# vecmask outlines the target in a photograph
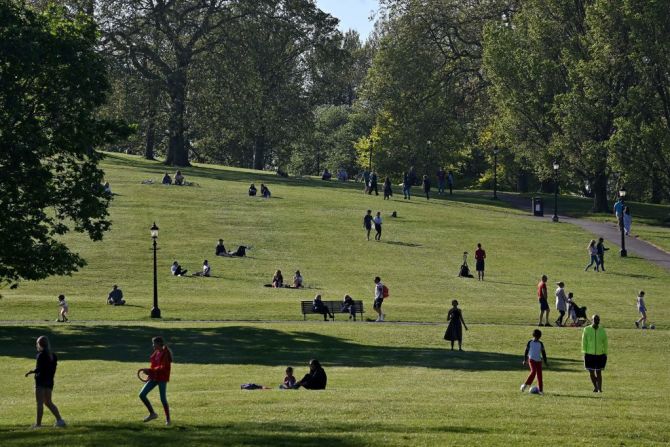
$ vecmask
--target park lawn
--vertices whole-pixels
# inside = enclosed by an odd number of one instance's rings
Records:
[[[479,323],[526,324],[537,319],[536,285],[541,273],[549,274],[551,296],[555,281],[564,280],[580,305],[589,307],[589,313],[600,312],[609,327],[629,328],[637,317],[635,302],[637,290],[645,288],[650,315],[659,328],[667,328],[670,311],[664,291],[670,287],[670,275],[664,270],[636,257],[621,259],[611,254],[607,260],[608,273],[582,272],[587,260],[584,247],[593,236],[574,226],[537,221],[520,212],[483,199],[471,203],[442,198],[428,201],[418,196],[407,202],[396,194],[391,201],[362,194],[358,185],[308,179],[283,179],[269,173],[212,166],[199,166],[182,170],[195,187],[180,187],[140,183],[147,178],[159,182],[165,166],[124,155],[109,155],[102,165],[116,195],[110,210],[113,226],[102,242],[91,242],[78,235],[68,236],[68,242],[87,259],[88,265],[71,277],[56,277],[40,282],[24,282],[17,290],[5,290],[0,305],[2,321],[55,321],[58,293],[67,295],[73,321],[148,321],[152,297],[152,254],[149,228],[155,220],[160,228],[158,259],[159,304],[165,320],[301,320],[299,300],[311,300],[317,292],[326,300],[338,300],[346,293],[363,300],[370,317],[374,276],[380,275],[392,293],[385,306],[390,321],[443,322],[452,299],[460,300],[468,320]],[[486,282],[456,277],[464,250],[470,251],[470,263],[477,242],[482,242],[488,254]],[[383,242],[366,241],[361,221],[366,209],[383,212],[384,221]],[[302,290],[264,288],[279,267],[289,283],[294,271],[300,268],[308,288]],[[171,277],[169,266],[176,259],[192,272],[207,258],[213,269],[213,278]],[[215,258],[212,251],[220,236],[231,250],[239,244],[252,245],[248,258]],[[129,305],[122,307],[105,306],[106,295],[115,283],[122,288]],[[250,182],[269,184],[274,196],[269,200],[248,197],[246,191]],[[399,218],[388,217],[395,209]]]
[[[0,441],[3,446],[58,445],[215,445],[320,445],[325,446],[390,445],[537,445],[539,439],[546,445],[668,445],[670,429],[667,365],[670,355],[664,348],[670,341],[669,332],[608,329],[611,356],[604,377],[604,394],[592,394],[588,374],[582,369],[579,328],[545,328],[543,340],[549,355],[549,368],[545,370],[545,397],[523,394],[517,389],[527,373],[520,360],[532,326],[471,325],[464,339],[465,352],[448,352],[441,325],[427,325],[311,322],[305,323],[150,324],[39,326],[5,326],[0,329],[0,374],[2,378]],[[144,408],[136,396],[141,385],[134,372],[147,364],[151,335],[162,334],[171,345],[175,359],[168,394],[175,426],[165,428],[160,420],[143,425]],[[54,398],[70,427],[63,429],[28,430],[33,415],[32,379],[22,377],[33,365],[33,339],[40,334],[48,334],[60,358]],[[329,377],[327,391],[278,391],[286,365],[293,365],[299,378],[306,370],[306,362],[312,357],[320,358]],[[250,381],[275,388],[262,391],[241,391],[239,385]],[[157,392],[150,396],[159,408]],[[52,423],[52,415],[46,414],[45,422]]]

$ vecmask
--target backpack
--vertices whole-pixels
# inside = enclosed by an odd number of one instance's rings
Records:
[[[382,298],[385,299],[389,297],[389,290],[387,286],[385,285],[383,285],[382,292]]]
[[[463,264],[460,269],[459,276],[462,277],[471,277],[470,273],[469,272],[469,268],[467,264]]]

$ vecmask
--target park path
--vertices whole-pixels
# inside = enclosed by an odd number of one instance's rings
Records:
[[[621,246],[621,234],[618,226],[614,221],[614,216],[611,223],[602,223],[589,220],[559,215],[559,222],[569,223],[580,227],[597,237],[601,237],[620,248]],[[666,269],[670,271],[670,254],[645,241],[635,237],[627,236],[625,240],[626,249],[629,254],[633,254]],[[528,211],[531,214],[531,200],[528,198],[506,193],[498,193],[499,199],[519,209]],[[553,216],[553,203],[549,203],[545,202],[545,217],[536,217],[539,219],[551,220]]]

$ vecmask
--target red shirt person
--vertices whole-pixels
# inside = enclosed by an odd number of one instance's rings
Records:
[[[158,417],[153,408],[147,396],[151,390],[158,386],[161,400],[166,418],[166,425],[171,425],[169,406],[166,395],[166,390],[170,377],[172,358],[172,353],[165,343],[162,337],[154,337],[152,340],[154,350],[150,357],[150,368],[146,368],[141,370],[148,375],[149,379],[142,389],[139,395],[140,398],[147,408],[149,412],[148,416],[144,418],[144,422],[150,421]]]
[[[547,297],[547,287],[546,283],[548,279],[546,275],[543,275],[540,282],[538,283],[537,292],[538,299],[540,307],[540,316],[538,326],[545,326],[550,327],[549,321],[549,314],[550,308],[548,304]],[[545,324],[542,323],[542,318],[545,313],[546,315],[545,320]]]

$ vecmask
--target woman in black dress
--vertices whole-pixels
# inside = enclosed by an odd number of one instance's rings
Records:
[[[459,351],[462,351],[462,327],[468,330],[467,326],[463,319],[461,310],[458,307],[458,301],[453,299],[452,304],[453,308],[448,311],[448,319],[449,323],[446,331],[444,337],[445,340],[449,340],[451,343],[451,350],[454,350],[454,341],[458,341]]]

